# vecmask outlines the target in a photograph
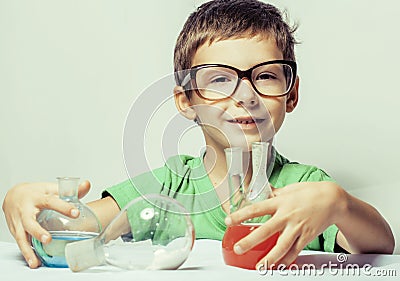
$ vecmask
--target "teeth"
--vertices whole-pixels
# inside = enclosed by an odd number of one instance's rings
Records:
[[[247,120],[243,121],[239,120],[236,120],[237,123],[243,124],[247,124],[254,123],[254,121],[252,120]]]

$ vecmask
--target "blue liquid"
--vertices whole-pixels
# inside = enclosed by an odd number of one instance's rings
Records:
[[[96,237],[99,233],[76,231],[49,231],[52,237],[52,241],[48,245],[43,244],[38,240],[34,238],[32,240],[32,244],[34,248],[36,253],[42,262],[42,264],[48,267],[61,268],[69,268],[65,258],[65,245],[72,242],[84,240]]]

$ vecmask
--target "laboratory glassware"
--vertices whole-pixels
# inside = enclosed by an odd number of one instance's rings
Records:
[[[90,239],[68,244],[66,248],[66,256],[68,264],[71,270],[77,272],[95,266],[108,264],[124,269],[139,270],[176,269],[184,263],[192,249],[195,237],[193,225],[190,217],[182,205],[176,200],[160,194],[150,194],[131,200],[97,237]]]
[[[79,178],[73,177],[58,177],[58,190],[60,199],[73,204],[79,211],[79,217],[75,218],[68,217],[56,211],[47,209],[42,210],[37,217],[38,223],[49,232],[52,238],[51,243],[45,244],[32,237],[32,245],[37,255],[40,259],[43,265],[50,267],[59,267],[64,268],[68,267],[65,258],[65,247],[68,243],[88,239],[97,236],[101,230],[101,225],[95,213],[78,199],[78,190]]]
[[[230,211],[231,213],[244,207],[269,198],[272,192],[267,175],[267,164],[269,147],[269,143],[263,142],[252,143],[251,157],[252,161],[252,177],[248,188],[246,189],[243,184],[243,153],[241,148],[237,147],[233,147],[225,149],[226,160],[228,169],[228,182],[230,190]],[[279,232],[274,234],[264,241],[242,255],[237,255],[234,251],[234,247],[237,242],[258,228],[264,222],[270,217],[268,215],[263,217],[258,217],[247,220],[238,225],[231,226],[227,228],[222,241],[222,252],[225,263],[232,266],[249,269],[255,269],[256,265],[273,247],[276,243],[279,236]]]

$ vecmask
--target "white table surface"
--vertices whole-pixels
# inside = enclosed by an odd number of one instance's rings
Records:
[[[96,267],[75,274],[68,269],[61,269],[41,267],[37,269],[29,269],[19,252],[16,243],[0,242],[0,281],[17,280],[41,281],[46,280],[58,281],[65,280],[83,280],[87,281],[94,280],[116,280],[121,281],[158,280],[219,280],[223,281],[246,280],[285,280],[301,279],[306,280],[315,278],[327,280],[333,279],[362,280],[376,280],[378,275],[388,280],[399,280],[400,274],[400,255],[346,255],[347,262],[341,263],[337,262],[337,254],[330,254],[319,252],[303,251],[296,261],[300,268],[302,264],[314,264],[317,270],[312,273],[304,271],[291,270],[281,271],[270,271],[263,275],[254,270],[246,270],[225,265],[222,258],[221,241],[205,240],[197,240],[187,261],[177,270],[149,271],[128,271],[109,266],[102,266]],[[372,266],[367,273],[360,270],[360,274],[350,269],[345,269],[348,264],[357,265],[361,268],[366,265]],[[336,265],[330,273],[327,269],[321,270],[320,265],[330,263]]]

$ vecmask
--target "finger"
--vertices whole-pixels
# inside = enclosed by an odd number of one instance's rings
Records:
[[[28,236],[25,232],[22,227],[20,229],[19,227],[15,235],[15,239],[20,250],[25,260],[30,268],[36,268],[40,266],[41,264],[40,260],[37,257],[31,247],[31,244],[29,240]]]
[[[294,263],[299,254],[304,248],[308,243],[312,241],[312,239],[307,240],[303,238],[306,236],[299,236],[298,238],[291,248],[286,254],[279,262],[280,264],[284,264],[287,268],[290,264]]]
[[[286,254],[278,263],[279,265],[283,265],[286,268],[290,267],[290,265],[294,263],[299,254],[302,250],[305,247],[300,246],[300,245],[297,241],[293,246]]]
[[[37,222],[35,217],[23,217],[22,220],[22,229],[36,239],[45,244],[49,243],[51,240],[51,236],[49,232],[40,226],[41,225]]]
[[[8,227],[11,234],[15,237],[15,235],[16,229],[15,229],[13,221],[11,217],[7,212],[5,215],[5,216],[7,224]]]
[[[264,200],[245,207],[236,211],[225,218],[225,223],[227,226],[240,224],[242,222],[248,219],[249,219],[261,216],[267,215],[275,213],[277,206],[276,206],[274,198],[269,198],[271,199]]]
[[[234,250],[236,254],[240,255],[245,253],[257,245],[263,242],[269,238],[273,235],[281,230],[282,226],[282,222],[277,221],[273,217],[271,219],[256,229],[236,243],[234,247]]]
[[[78,187],[78,198],[82,198],[83,197],[89,192],[91,185],[89,181],[86,180],[82,182]]]
[[[288,252],[292,247],[296,241],[298,237],[298,236],[297,232],[291,231],[286,228],[280,235],[278,239],[276,244],[271,250],[263,259],[259,261],[258,265],[261,264],[266,264],[266,263],[270,265],[274,264],[277,265],[279,261],[283,259],[283,258]]]
[[[66,216],[70,217],[75,218],[79,216],[79,210],[72,204],[65,201],[61,199],[57,196],[47,196],[45,197],[44,197],[42,202],[40,202],[38,207],[41,209],[49,209],[54,210]]]

